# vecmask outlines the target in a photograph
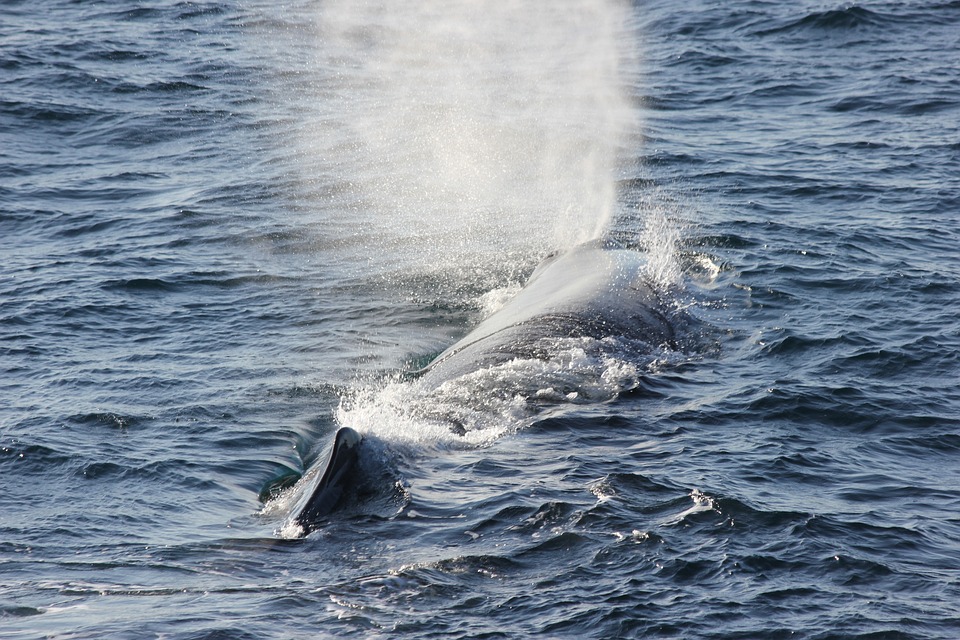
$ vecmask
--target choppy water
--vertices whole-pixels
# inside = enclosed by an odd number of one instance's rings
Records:
[[[237,638],[360,637],[955,638],[960,632],[960,95],[960,2],[636,2],[493,3],[201,2],[83,3],[47,0],[3,3],[0,19],[0,632],[3,638]],[[420,393],[401,373],[423,365],[516,291],[541,256],[602,233],[649,254],[649,270],[675,305],[699,320],[685,334],[685,348],[642,358],[592,358],[575,344],[558,347],[554,361],[483,374],[441,396]],[[309,469],[341,421],[368,435],[362,463],[370,476],[337,518],[303,541],[282,537],[286,495],[269,501],[270,492]],[[533,404],[502,391],[517,379],[541,388]]]

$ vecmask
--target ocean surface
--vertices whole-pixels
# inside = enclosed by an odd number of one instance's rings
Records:
[[[0,638],[223,639],[344,637],[467,638],[954,639],[960,637],[960,3],[955,0],[535,2],[167,1],[6,0],[0,7]],[[556,342],[544,355],[478,371],[428,392],[413,374],[514,295],[542,258],[598,237],[644,254],[646,279],[685,322],[676,345],[599,353],[574,340]],[[364,433],[359,478],[337,513],[304,539],[290,528],[290,506],[341,424]]]

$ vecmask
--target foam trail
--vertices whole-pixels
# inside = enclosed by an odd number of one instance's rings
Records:
[[[626,87],[636,66],[628,6],[615,1],[577,0],[553,3],[486,1],[400,3],[334,0],[318,7],[319,66],[330,71],[321,98],[329,104],[329,119],[318,124],[303,141],[306,153],[322,155],[356,194],[351,210],[345,212],[341,231],[372,247],[371,264],[376,270],[464,270],[488,268],[492,261],[513,257],[528,259],[602,235],[617,205],[615,181],[620,149],[631,144],[630,134],[636,130],[636,112],[628,101]]]

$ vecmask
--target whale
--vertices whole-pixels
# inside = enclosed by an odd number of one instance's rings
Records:
[[[551,338],[610,338],[658,347],[676,348],[675,328],[668,315],[670,310],[656,285],[648,276],[644,254],[606,242],[598,241],[580,245],[569,251],[552,253],[540,263],[521,290],[501,308],[456,343],[441,353],[419,372],[421,386],[434,388],[449,380],[516,359],[549,358],[543,344]]]
[[[538,265],[521,290],[502,307],[412,375],[423,390],[428,391],[463,376],[518,359],[548,359],[551,355],[549,348],[550,338],[590,338],[601,340],[609,338],[654,349],[676,349],[676,334],[670,308],[661,297],[661,291],[647,274],[644,254],[606,242],[596,241],[549,255]],[[305,535],[319,526],[338,506],[346,490],[353,481],[363,437],[348,425],[337,430],[323,472],[317,474],[305,500],[297,510],[294,519]]]

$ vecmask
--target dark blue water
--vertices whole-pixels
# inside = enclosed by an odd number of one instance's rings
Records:
[[[32,0],[0,6],[0,636],[6,638],[592,637],[711,638],[956,638],[960,631],[960,2],[832,2],[574,3],[549,8],[466,2],[407,7],[371,2],[80,2]],[[559,345],[548,362],[519,362],[424,394],[403,372],[422,366],[512,295],[543,256],[600,234],[648,254],[650,274],[674,308],[692,317],[677,351],[598,357],[576,344]],[[312,466],[340,423],[364,432],[363,482],[333,519],[303,541],[287,538],[288,485]],[[518,379],[534,393],[514,394]]]

